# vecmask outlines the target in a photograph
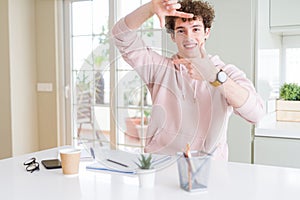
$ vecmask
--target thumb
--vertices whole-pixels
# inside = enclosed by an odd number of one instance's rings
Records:
[[[203,58],[207,57],[207,55],[204,45],[204,41],[200,46],[200,50],[201,58]]]
[[[159,18],[161,28],[164,28],[165,24],[165,16],[164,15],[160,15],[158,16]]]

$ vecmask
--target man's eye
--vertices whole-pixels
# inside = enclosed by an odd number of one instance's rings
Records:
[[[184,33],[184,31],[182,30],[177,30],[177,33]]]
[[[201,29],[199,28],[194,28],[194,31],[197,32],[201,31]]]

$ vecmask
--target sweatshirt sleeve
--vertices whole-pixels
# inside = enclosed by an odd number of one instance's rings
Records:
[[[123,58],[129,65],[133,67],[138,74],[139,74],[146,84],[150,83],[155,75],[160,70],[160,66],[167,66],[170,61],[168,59],[157,53],[150,47],[145,44],[145,43],[139,35],[137,31],[131,29],[126,25],[124,17],[115,24],[112,30],[112,34],[113,40],[116,46],[119,50]]]
[[[125,20],[126,19],[122,18],[115,24],[112,30],[112,34],[113,40],[115,44],[121,53],[123,55],[124,55],[131,52],[137,48],[139,47],[140,48],[144,46],[144,43],[138,37],[137,32],[130,29],[128,27],[125,22]]]
[[[234,113],[240,116],[249,122],[254,124],[260,121],[265,114],[264,103],[264,102],[260,96],[256,91],[253,84],[246,76],[246,74],[235,66],[231,64],[225,64],[220,60],[218,56],[213,56],[212,60],[215,64],[224,70],[232,80],[241,86],[248,90],[249,94],[247,99],[246,101],[241,107],[237,108],[232,108],[234,109]]]
[[[245,103],[240,107],[238,108],[234,108],[234,113],[241,116],[243,118],[249,122],[254,124],[260,121],[264,115],[265,114],[264,103],[262,99],[258,93],[256,91],[252,82],[247,78],[245,73],[233,65],[225,65],[224,67],[224,71],[226,71],[231,79],[243,87],[247,90],[249,94],[247,99]]]
[[[234,112],[238,114],[248,121],[254,124],[260,121],[265,114],[263,101],[259,95],[256,92],[247,90],[249,91],[249,96],[245,103],[241,107],[237,108],[235,108]]]

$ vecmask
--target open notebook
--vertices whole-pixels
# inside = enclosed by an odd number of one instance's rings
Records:
[[[140,154],[131,153],[123,151],[115,150],[100,150],[102,151],[95,152],[95,162],[87,166],[86,169],[91,170],[104,171],[116,173],[129,174],[134,174],[138,173],[138,166],[135,164],[138,163],[138,158],[140,158]],[[176,161],[176,156],[175,156],[152,154],[152,161],[153,159],[152,165],[154,169],[160,169],[166,167],[170,165]]]

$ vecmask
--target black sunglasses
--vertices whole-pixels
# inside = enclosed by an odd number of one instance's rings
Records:
[[[31,173],[37,170],[39,170],[39,164],[36,160],[36,158],[32,157],[34,158],[31,158],[27,160],[23,163],[26,167],[26,171],[31,172]]]

